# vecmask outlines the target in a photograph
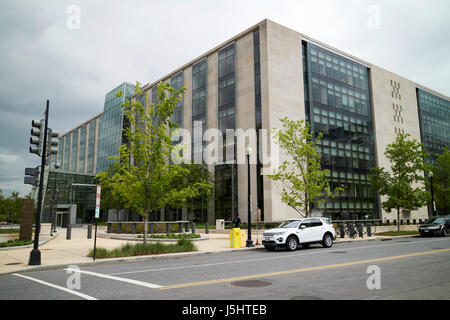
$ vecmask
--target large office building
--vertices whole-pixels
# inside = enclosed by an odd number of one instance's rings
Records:
[[[156,87],[161,82],[169,82],[175,88],[186,87],[182,101],[176,106],[173,119],[180,127],[192,132],[198,130],[203,133],[210,129],[219,129],[224,135],[227,129],[266,129],[281,128],[280,118],[301,119],[309,122],[314,133],[323,132],[323,138],[318,147],[322,157],[322,167],[331,170],[328,179],[332,187],[343,185],[347,188],[335,198],[328,200],[313,210],[314,214],[340,219],[349,218],[396,219],[396,213],[387,213],[381,209],[379,196],[370,189],[368,175],[371,168],[378,166],[388,168],[389,164],[384,154],[386,146],[394,141],[398,133],[407,133],[424,144],[429,153],[437,153],[450,144],[450,98],[407,79],[269,20],[264,20],[159,79],[155,79],[142,89],[149,98],[149,103],[156,102]],[[123,123],[123,116],[117,105],[121,102],[107,96],[104,113],[62,136],[58,158],[63,164],[61,174],[91,175],[107,168],[108,162],[105,157],[114,153],[123,139],[120,130]],[[245,221],[247,210],[247,165],[229,160],[207,165],[215,180],[215,199],[207,210],[209,222],[221,218],[229,220],[239,211]],[[267,172],[266,164],[251,164],[251,182],[252,220],[278,221],[299,215],[281,201],[280,185],[261,173]],[[402,212],[401,219],[423,219],[428,217],[427,207]],[[177,210],[165,215],[164,211],[158,214],[158,219],[186,219],[186,210]],[[192,143],[192,154],[194,158],[205,149],[205,140],[193,138]],[[132,95],[132,85],[123,84],[124,98],[142,99]],[[260,155],[263,142],[258,138],[256,154]],[[234,160],[240,156],[233,147]]]

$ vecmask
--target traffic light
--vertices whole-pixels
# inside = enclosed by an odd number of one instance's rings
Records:
[[[37,186],[39,182],[39,179],[38,179],[40,171],[39,172],[39,167],[35,167],[37,168],[25,168],[25,171],[24,184],[28,184],[32,185]]]
[[[39,155],[42,155],[42,149],[44,130],[44,126],[45,124],[43,120],[33,120],[32,123],[31,135],[30,142],[31,146],[29,148],[29,152],[32,153]]]
[[[49,128],[48,131],[47,143],[47,147],[46,156],[49,157],[52,155],[56,155],[58,153],[58,149],[59,139],[58,140],[59,135],[58,131],[53,131],[53,130]]]

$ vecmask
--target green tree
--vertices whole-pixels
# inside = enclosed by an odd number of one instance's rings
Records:
[[[436,154],[436,165],[431,168],[433,175],[433,191],[437,209],[438,213],[446,215],[450,213],[450,151],[448,147],[445,147],[442,154]],[[430,183],[427,179],[427,188],[430,189]],[[430,196],[428,201],[431,206],[431,196]]]
[[[114,176],[120,172],[120,167],[119,163],[115,162],[110,165],[107,171],[100,172],[96,177],[102,187],[101,194],[101,209],[107,212],[110,209],[116,210],[117,214],[117,220],[119,217],[119,211],[127,206],[126,198],[121,192],[120,188],[114,188]]]
[[[196,210],[206,209],[210,200],[212,199],[213,183],[212,175],[207,169],[205,165],[197,164],[189,164],[183,163],[179,165],[189,173],[185,176],[181,176],[173,180],[173,184],[172,186],[175,190],[191,187],[198,191],[195,192],[193,197],[184,199],[179,199],[175,205],[180,208],[181,207],[189,208],[191,213],[190,216],[190,220],[194,220],[193,211]]]
[[[271,180],[281,182],[282,189],[281,193],[283,203],[291,207],[303,217],[310,217],[313,204],[319,205],[329,197],[333,198],[337,192],[344,190],[341,186],[332,191],[326,178],[329,171],[321,168],[321,156],[317,149],[316,144],[324,136],[320,132],[316,140],[311,132],[309,123],[304,124],[303,120],[294,121],[287,118],[281,118],[282,130],[275,130],[274,142],[279,143],[281,149],[285,152],[288,157],[273,174],[267,175]]]
[[[426,205],[427,193],[424,187],[425,180],[423,173],[427,171],[429,167],[424,160],[428,156],[422,144],[414,139],[409,139],[410,134],[399,134],[394,142],[387,146],[384,154],[390,163],[390,171],[383,168],[372,168],[369,176],[372,188],[377,191],[379,195],[388,197],[382,204],[383,209],[389,213],[395,208],[397,212],[397,220],[399,223],[400,217],[400,209],[406,209],[413,210]],[[398,222],[398,230],[400,233],[400,225]]]
[[[21,214],[22,198],[20,198],[18,192],[12,192],[11,196],[7,197],[4,197],[0,189],[0,215],[10,223],[14,223],[19,222],[20,216]]]
[[[189,198],[196,197],[199,193],[198,185],[186,185],[174,189],[174,181],[189,175],[189,170],[182,166],[172,163],[170,159],[174,146],[171,140],[171,136],[178,127],[171,119],[175,106],[180,100],[185,89],[176,90],[167,83],[159,83],[158,88],[158,105],[150,104],[147,108],[137,99],[133,101],[127,101],[122,105],[128,125],[124,130],[127,143],[120,146],[118,157],[112,157],[118,162],[117,171],[113,176],[103,179],[114,189],[113,194],[119,194],[123,195],[128,208],[142,216],[144,223],[144,243],[147,243],[147,224],[151,213],[156,212],[167,205],[179,204]],[[135,91],[138,96],[144,95],[138,82]],[[145,93],[145,105],[147,105],[148,98]]]

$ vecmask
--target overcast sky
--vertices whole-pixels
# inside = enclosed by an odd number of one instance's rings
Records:
[[[450,18],[450,0],[417,1],[335,0],[326,1],[238,0],[219,1],[213,0],[107,0],[57,0],[0,0],[0,187],[7,196],[14,190],[25,196],[32,188],[23,184],[24,168],[40,165],[38,157],[28,153],[30,120],[42,118],[46,99],[50,100],[50,127],[63,133],[102,111],[106,93],[124,81],[145,84],[154,81],[242,31],[267,18],[440,92],[450,96]],[[69,29],[67,23],[73,15],[66,11],[72,4],[80,8],[80,29]]]

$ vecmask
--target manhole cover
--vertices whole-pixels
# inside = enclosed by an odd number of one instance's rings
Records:
[[[293,297],[289,300],[323,300],[322,298],[311,296],[296,296],[298,297]]]
[[[272,283],[270,281],[258,280],[244,280],[242,281],[236,281],[231,283],[231,285],[241,287],[245,287],[252,288],[270,286]]]
[[[344,254],[349,252],[341,251],[333,251],[335,252],[330,252],[328,253],[339,254]]]
[[[22,263],[18,262],[14,262],[12,263],[8,263],[4,265],[18,265]]]

